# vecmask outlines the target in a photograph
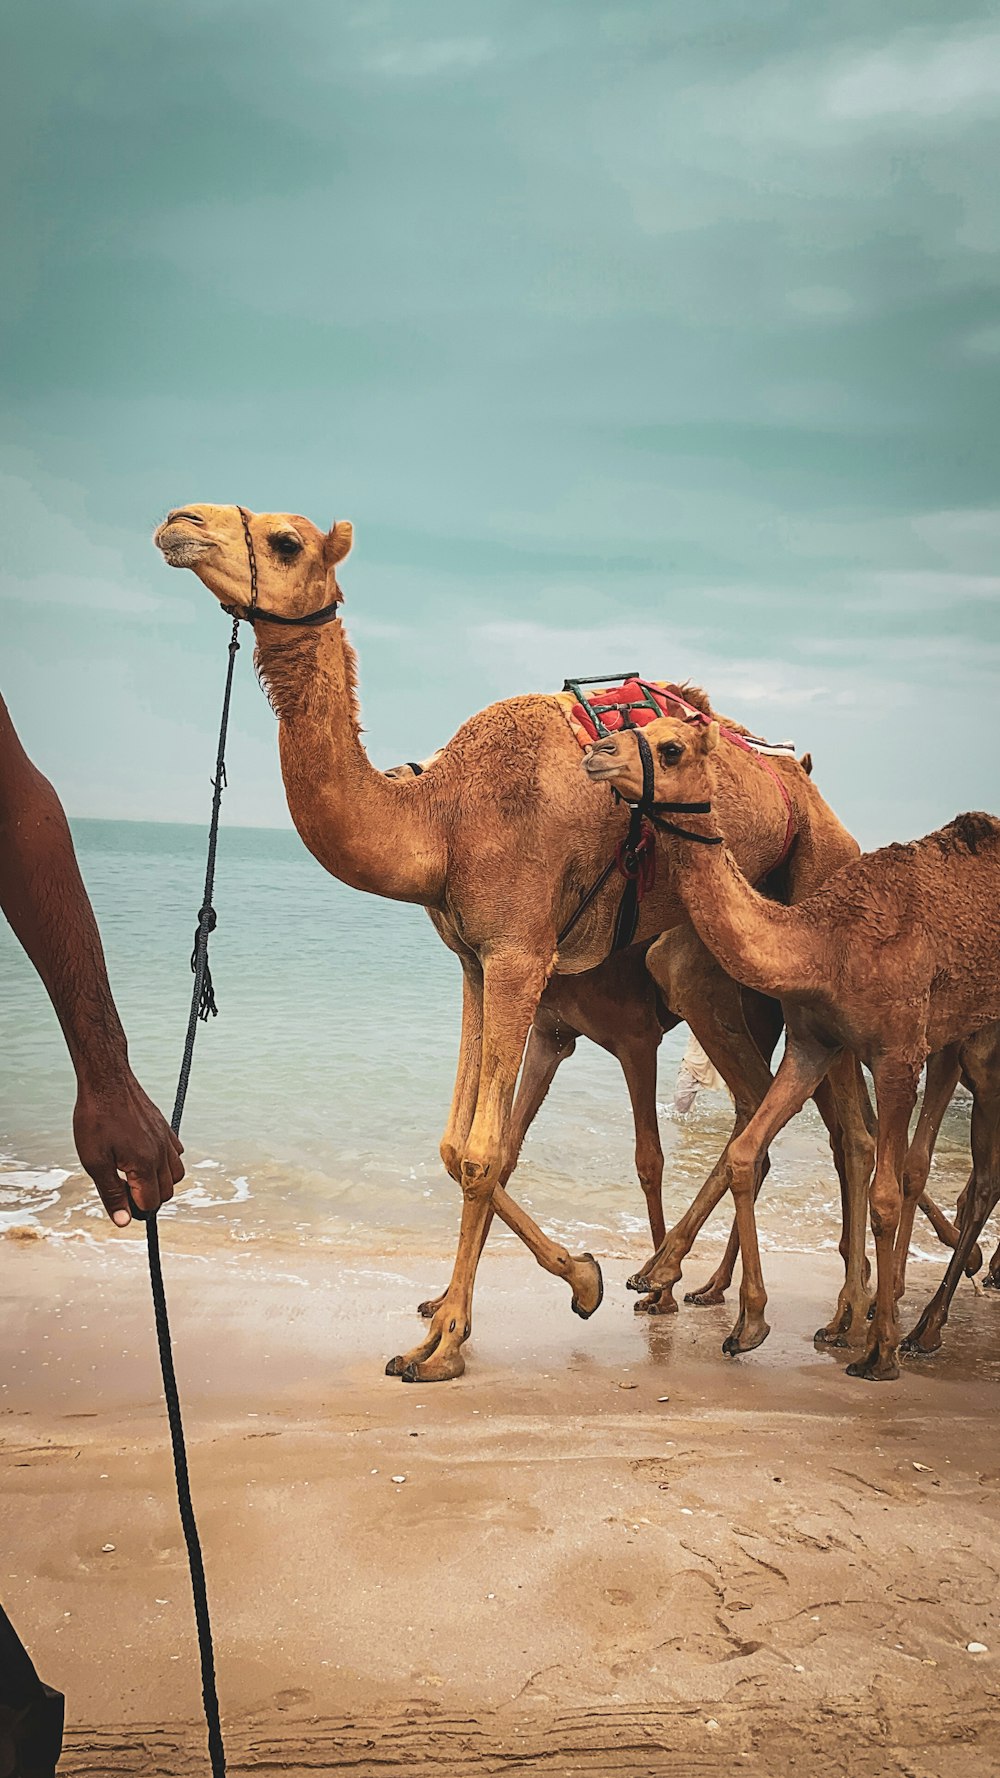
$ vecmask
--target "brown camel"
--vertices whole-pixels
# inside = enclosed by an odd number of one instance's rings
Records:
[[[726,969],[748,986],[781,999],[786,1021],[786,1053],[759,1110],[727,1150],[725,1179],[735,1198],[743,1264],[740,1315],[724,1349],[732,1353],[751,1350],[767,1337],[766,1298],[756,1236],[754,1197],[758,1169],[771,1142],[841,1056],[852,1052],[871,1068],[877,1092],[878,1140],[869,1202],[878,1258],[876,1303],[870,1346],[849,1374],[882,1381],[899,1375],[895,1243],[908,1242],[915,1199],[904,1200],[902,1177],[908,1130],[921,1068],[927,1059],[955,1043],[974,1098],[972,1133],[974,1185],[949,1273],[962,1270],[978,1205],[1000,1194],[1000,1078],[994,1034],[984,1029],[1000,1019],[1000,821],[982,813],[966,814],[920,841],[883,848],[846,865],[800,906],[780,907],[752,889],[722,837],[718,803],[722,780],[718,726],[663,718],[643,731],[653,761],[653,801],[699,803],[710,812],[684,817],[684,826],[660,817],[671,873],[698,933]],[[589,777],[614,783],[625,796],[637,795],[643,776],[636,736],[621,735],[596,743],[584,763]],[[656,946],[647,961],[657,976]]]
[[[463,1022],[455,1089],[440,1152],[462,1189],[461,1229],[452,1279],[422,1343],[387,1367],[405,1380],[437,1381],[462,1374],[477,1262],[492,1210],[502,1215],[545,1268],[569,1281],[574,1309],[588,1317],[602,1300],[600,1269],[591,1255],[574,1256],[548,1238],[503,1189],[510,1170],[511,1107],[527,1034],[551,970],[574,974],[597,966],[609,954],[622,883],[609,876],[559,948],[558,935],[624,837],[628,819],[614,797],[579,770],[580,753],[559,697],[535,695],[505,700],[469,719],[426,773],[395,783],[372,767],[360,743],[355,658],[343,632],[336,569],[351,547],[353,529],[344,521],[324,533],[296,514],[248,514],[233,506],[196,505],[172,511],[154,539],[170,565],[191,568],[221,604],[254,624],[258,668],[279,719],[280,758],[290,812],[304,843],[331,873],[358,890],[423,905],[463,968]],[[726,783],[726,832],[742,869],[759,881],[776,863],[775,830],[784,836],[788,809],[775,772],[733,746]],[[794,761],[774,764],[798,776],[790,794],[795,832],[785,871],[795,899],[857,848]],[[845,1300],[848,1315],[864,1300],[862,1214],[870,1148],[855,1066],[831,1074],[850,1189],[854,1254]],[[635,942],[642,943],[684,921],[684,908],[668,872],[662,871],[640,907]],[[722,1038],[735,1051],[752,1050],[734,985],[737,1009]]]
[[[663,1159],[656,1104],[657,1056],[663,1035],[683,1022],[667,1007],[645,966],[645,946],[629,946],[590,970],[574,976],[551,975],[542,994],[529,1033],[511,1116],[511,1170],[516,1166],[526,1134],[541,1107],[561,1063],[574,1053],[577,1041],[584,1036],[617,1059],[624,1075],[633,1114],[636,1170],[645,1199],[653,1247],[658,1248],[666,1233],[662,1202]],[[783,1026],[777,1003],[741,990],[746,1028],[766,1061],[770,1060]],[[700,1305],[722,1302],[733,1275],[738,1251],[738,1238],[734,1222],[722,1261],[706,1284],[685,1299]],[[721,987],[728,1003],[728,989],[716,980],[722,973],[708,953],[701,951],[704,970],[700,996],[709,1014]],[[425,759],[403,763],[388,769],[385,776],[398,781],[422,775],[443,753],[441,747]],[[635,1303],[636,1312],[666,1313],[657,1291]],[[430,1320],[443,1301],[444,1293],[419,1304],[419,1314]],[[810,776],[813,764],[808,754],[799,762]]]

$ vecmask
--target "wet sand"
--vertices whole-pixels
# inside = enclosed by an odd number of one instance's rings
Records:
[[[1000,1299],[961,1288],[942,1355],[890,1385],[865,1385],[843,1375],[844,1356],[815,1352],[810,1339],[836,1294],[836,1256],[769,1256],[771,1338],[758,1354],[733,1364],[718,1352],[733,1309],[692,1310],[659,1322],[633,1316],[620,1261],[607,1266],[605,1305],[586,1326],[570,1315],[567,1294],[517,1253],[485,1255],[467,1376],[447,1386],[407,1386],[381,1375],[384,1360],[419,1337],[413,1305],[445,1276],[440,1255],[402,1266],[298,1249],[280,1256],[169,1253],[169,1289],[197,1503],[209,1576],[231,1772],[439,1774],[837,1774],[949,1778],[1000,1770],[998,1578]],[[156,1370],[141,1237],[94,1244],[4,1240],[0,1391],[4,1508],[0,1530],[0,1596],[49,1680],[67,1692],[66,1774],[192,1775],[206,1771],[190,1600]],[[914,1266],[908,1320],[942,1268]]]

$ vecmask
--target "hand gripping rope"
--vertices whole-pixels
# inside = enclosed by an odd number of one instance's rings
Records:
[[[130,1208],[136,1219],[145,1223],[151,1287],[160,1365],[168,1418],[180,1516],[187,1552],[197,1630],[204,1710],[208,1733],[208,1748],[212,1778],[225,1778],[226,1764],[216,1683],[213,1643],[204,1566],[192,1498],[181,1409],[174,1365],[156,1217],[142,1213],[130,1198]],[[235,618],[230,643],[216,761],[205,882],[191,962],[194,980],[187,1030],[171,1122],[172,1128],[178,1135],[187,1094],[198,1023],[217,1013],[208,957],[208,940],[218,921],[212,903],[222,792],[226,785],[225,750],[239,623]]]

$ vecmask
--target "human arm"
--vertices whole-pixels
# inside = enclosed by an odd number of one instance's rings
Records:
[[[183,1177],[182,1146],[130,1070],[126,1040],[111,993],[98,929],[76,860],[68,824],[56,792],[25,754],[5,705],[0,698],[0,906],[46,988],[63,1031],[77,1078],[74,1136],[81,1163],[90,1174],[112,1219],[121,1227],[129,1223],[128,1189],[141,1210],[152,1212],[173,1195],[174,1184]]]

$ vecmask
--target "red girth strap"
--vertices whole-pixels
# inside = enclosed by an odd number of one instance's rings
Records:
[[[627,881],[636,881],[636,899],[639,904],[656,884],[656,836],[652,827],[647,821],[643,821],[639,840],[633,851],[626,855],[626,840],[620,841],[616,849],[616,862],[619,873]]]

